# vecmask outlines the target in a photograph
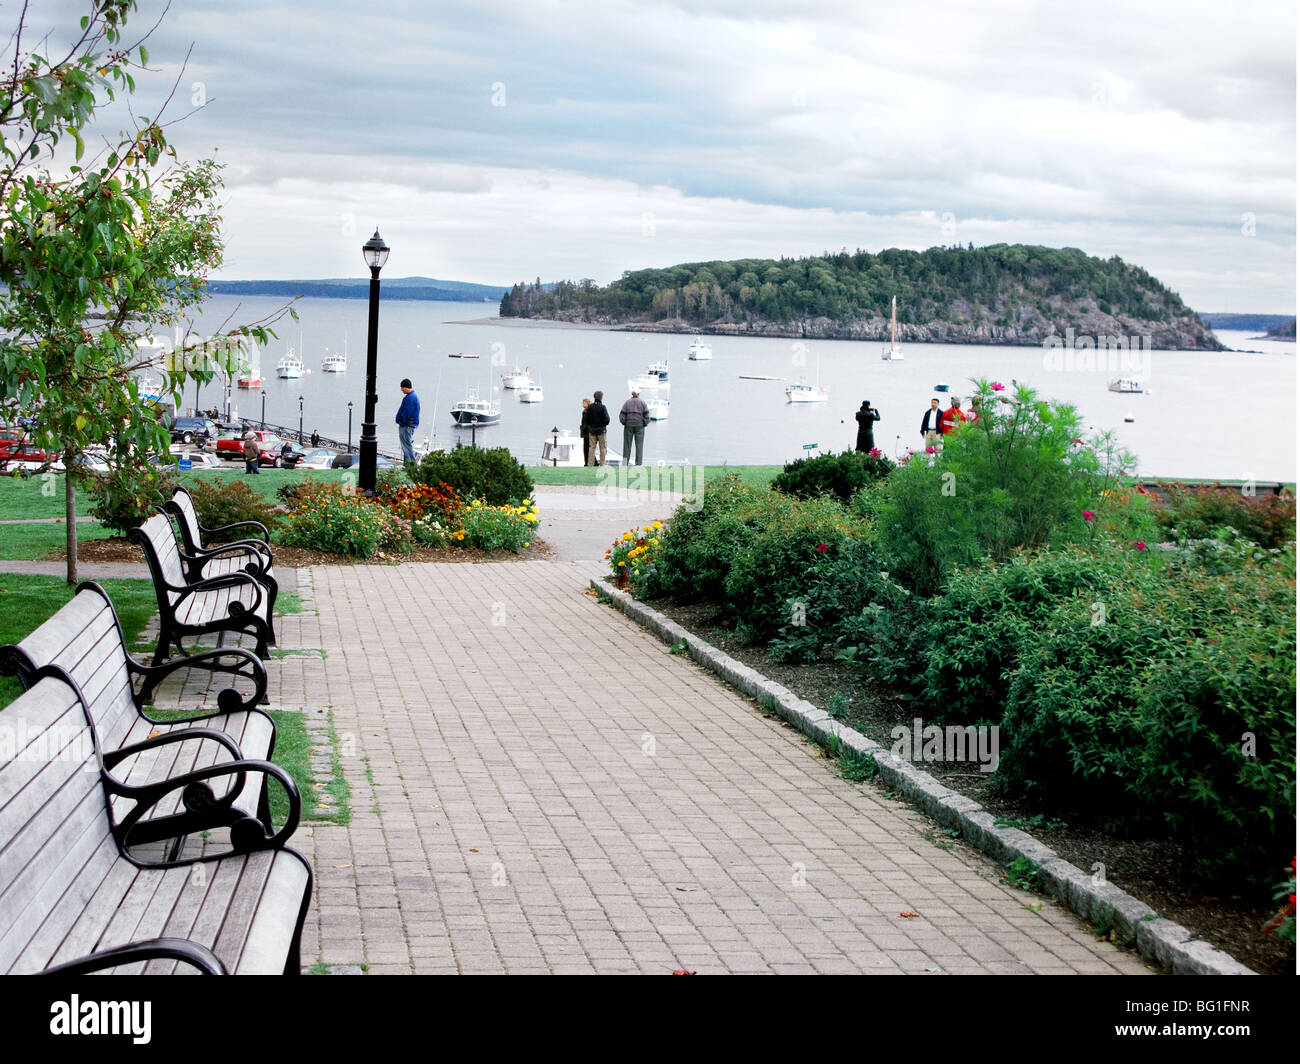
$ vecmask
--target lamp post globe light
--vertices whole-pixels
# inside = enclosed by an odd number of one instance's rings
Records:
[[[261,401],[262,405],[261,410],[261,427],[264,431],[266,427],[265,417],[266,395],[264,388],[261,392]]]
[[[300,445],[304,443],[303,426],[303,408],[304,398],[301,394],[298,398],[300,410],[299,441]]]
[[[347,405],[348,409],[348,424],[347,447],[347,453],[351,453],[352,422],[353,408],[353,402],[349,401]]]
[[[375,414],[377,399],[377,339],[380,289],[379,274],[391,251],[375,229],[374,235],[362,246],[364,260],[370,270],[369,306],[365,408],[359,447],[359,489],[364,493],[373,493],[376,487],[377,445]]]

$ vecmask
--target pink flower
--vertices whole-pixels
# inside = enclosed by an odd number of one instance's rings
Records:
[[[1071,442],[1074,444],[1081,444],[1084,442],[1079,438],[1073,438]]]
[[[1146,550],[1146,545],[1144,540],[1139,540],[1134,543],[1137,550]]]
[[[883,452],[878,448],[872,448],[869,452],[869,458],[879,458],[883,457]]]
[[[991,385],[991,389],[995,391],[1000,391],[1004,390],[1005,386],[999,382],[995,382]]]
[[[817,546],[816,549],[819,553],[825,553],[828,549],[828,544],[822,543]]]
[[[1083,510],[1082,515],[1085,521],[1092,522],[1095,518],[1095,512],[1088,510]]]
[[[927,447],[924,453],[928,454],[932,454],[936,453],[935,448],[931,447]]]

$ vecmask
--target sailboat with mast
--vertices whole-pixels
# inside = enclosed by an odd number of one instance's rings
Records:
[[[890,342],[887,347],[882,348],[882,361],[903,360],[904,355],[897,339],[896,295],[891,300]]]

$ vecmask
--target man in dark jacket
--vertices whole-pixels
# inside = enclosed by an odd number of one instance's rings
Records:
[[[628,466],[632,450],[632,446],[635,441],[635,464],[640,467],[643,463],[644,431],[650,420],[649,409],[646,403],[640,399],[638,391],[633,390],[630,397],[624,404],[620,412],[620,422],[624,425],[623,463],[624,467]]]
[[[931,398],[931,408],[925,412],[920,429],[924,444],[927,449],[936,447],[939,435],[942,431],[942,412],[940,408],[940,401],[936,398]]]
[[[590,443],[587,464],[592,466],[605,465],[607,457],[607,429],[610,422],[610,417],[607,409],[603,403],[603,392],[598,390],[593,393],[594,400],[586,411],[586,424]]]

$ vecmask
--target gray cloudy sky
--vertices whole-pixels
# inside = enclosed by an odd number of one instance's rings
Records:
[[[369,12],[354,1],[176,0],[149,44],[157,74],[144,79],[134,105],[145,115],[166,92],[191,41],[194,50],[170,114],[178,117],[200,98],[208,105],[170,131],[184,158],[212,153],[227,164],[226,278],[363,276],[359,246],[377,224],[393,251],[387,273],[501,283],[535,277],[610,280],[630,269],[704,259],[811,254],[825,250],[1017,242],[1076,247],[1144,265],[1199,310],[1295,312],[1295,12],[1292,0],[1261,0],[1238,10],[1224,3],[1093,0],[1079,6],[1004,0],[920,0],[890,5],[852,0],[693,0],[689,3],[533,0],[380,4]],[[46,0],[31,21],[72,25],[86,4]],[[137,31],[162,14],[159,0],[140,0]]]

